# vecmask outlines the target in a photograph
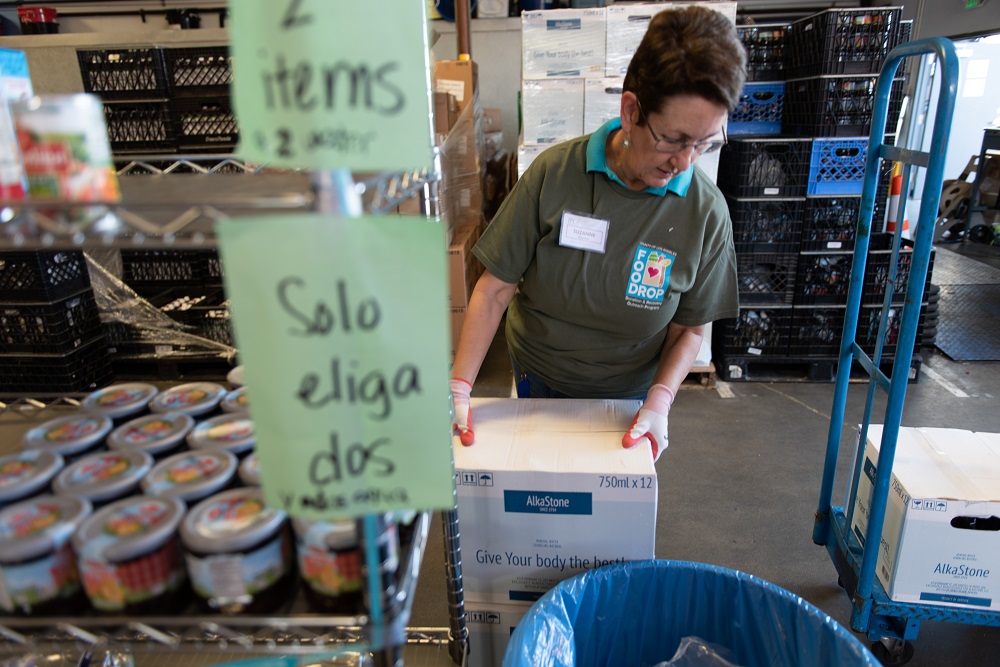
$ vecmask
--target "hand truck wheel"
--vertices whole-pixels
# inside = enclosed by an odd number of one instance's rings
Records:
[[[884,638],[872,643],[872,654],[886,667],[892,667],[904,665],[910,661],[914,654],[914,648],[912,642],[900,639],[888,638]]]

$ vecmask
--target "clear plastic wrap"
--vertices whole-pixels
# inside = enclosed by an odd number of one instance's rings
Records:
[[[210,358],[233,361],[238,353],[235,347],[198,335],[198,328],[176,321],[156,307],[146,298],[138,294],[114,274],[121,271],[117,250],[105,253],[87,254],[88,268],[102,323],[110,345],[117,353],[139,358],[169,358],[173,359]]]

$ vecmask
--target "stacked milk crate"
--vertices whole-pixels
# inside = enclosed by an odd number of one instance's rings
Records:
[[[534,158],[548,146],[594,132],[607,120],[619,117],[623,80],[632,57],[655,13],[673,8],[672,4],[642,3],[586,9],[565,9],[522,12],[522,134],[518,152],[518,177],[522,174]],[[707,6],[735,20],[736,2],[684,3]]]
[[[0,393],[40,397],[46,394],[86,393],[110,383],[113,379],[112,364],[84,254],[77,250],[42,250],[38,251],[0,251]]]
[[[856,225],[864,179],[877,76],[886,55],[904,38],[899,7],[872,9],[827,10],[792,23],[740,26],[740,32],[748,53],[748,80],[739,109],[730,117],[730,142],[721,155],[719,183],[729,202],[736,244],[742,309],[740,317],[718,326],[715,347],[723,375],[729,379],[749,379],[759,370],[768,374],[782,367],[817,380],[831,380],[842,331]],[[872,240],[859,325],[859,343],[873,353],[881,312],[878,306],[888,286],[889,239],[875,235]],[[889,197],[889,169],[881,177],[872,228],[882,230]],[[894,303],[901,303],[909,268],[908,251],[903,251],[893,285]],[[886,128],[893,132],[902,101],[902,79],[893,83]],[[883,358],[893,354],[901,307],[891,307]]]
[[[145,48],[82,50],[77,52],[84,90],[102,97],[111,148],[116,155],[209,152],[231,152],[238,140],[238,128],[230,101],[232,69],[227,46],[184,48]]]

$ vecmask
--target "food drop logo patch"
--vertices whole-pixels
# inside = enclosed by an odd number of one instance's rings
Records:
[[[637,300],[644,303],[635,305],[647,306],[662,303],[669,284],[670,273],[676,255],[641,244],[637,248],[631,265],[626,296],[626,300],[633,303]]]

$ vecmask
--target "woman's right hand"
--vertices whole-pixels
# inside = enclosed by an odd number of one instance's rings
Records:
[[[468,382],[459,378],[451,378],[450,386],[454,408],[453,427],[453,434],[458,435],[463,446],[470,446],[474,444],[475,438],[472,428],[472,423],[470,401],[472,385]]]

